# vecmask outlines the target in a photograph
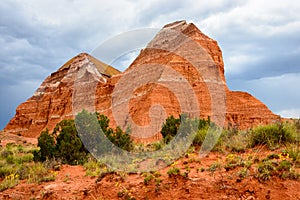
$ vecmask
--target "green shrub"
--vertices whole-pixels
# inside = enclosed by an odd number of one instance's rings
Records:
[[[202,145],[203,142],[206,136],[206,134],[211,124],[210,118],[206,119],[193,119],[189,118],[186,114],[182,114],[177,118],[176,118],[172,115],[168,117],[162,127],[161,132],[163,139],[165,143],[169,143],[176,135],[179,130],[179,126],[182,132],[182,136],[185,137],[185,135],[189,134],[193,132],[196,132],[193,140],[193,145]]]
[[[54,137],[53,136],[49,134],[49,130],[47,128],[44,132],[43,130],[41,134],[38,138],[38,146],[40,149],[33,152],[35,162],[36,161],[45,161],[46,159],[50,159],[54,157],[56,154],[56,150]]]
[[[56,126],[56,130],[59,126],[60,132],[56,139],[56,146],[57,156],[62,159],[63,163],[74,164],[83,164],[86,158],[87,152],[87,151],[83,145],[79,136],[78,136],[74,122],[74,120],[64,120],[57,124]]]
[[[282,171],[290,171],[292,167],[292,163],[291,162],[287,160],[284,160],[280,162],[277,168],[277,170]]]
[[[144,178],[144,185],[148,185],[151,180],[155,178],[154,177],[152,174],[149,175]]]
[[[201,141],[201,148],[204,150],[221,151],[223,151],[224,135],[225,137],[224,131],[222,131],[217,127],[210,127],[212,128],[208,129],[204,139],[206,140]],[[200,132],[201,136],[199,137],[203,137],[204,131],[203,133],[201,129],[196,135],[195,139],[197,136]]]
[[[114,144],[118,147],[128,151],[131,151],[133,148],[133,144],[129,134],[125,132],[119,127],[117,127],[114,132],[109,132],[109,134],[107,134],[108,139]]]
[[[0,156],[1,158],[5,158],[11,155],[13,155],[13,151],[6,148],[7,149],[2,150]]]
[[[28,173],[26,178],[28,183],[36,183],[47,182],[55,180],[56,173],[50,172],[49,171],[42,163],[38,162],[33,164],[28,165],[29,168],[26,170],[28,170],[27,174]]]
[[[5,177],[3,181],[0,184],[0,192],[1,192],[7,189],[12,188],[17,185],[18,185],[19,181],[19,179],[18,175],[15,174],[11,174],[11,175]]]
[[[202,129],[198,130],[193,140],[193,145],[196,146],[201,146],[203,142],[205,139],[207,133],[207,129]]]
[[[94,118],[95,117],[93,113],[88,113],[88,112],[84,110],[76,116],[77,125],[79,125],[76,127],[88,129],[90,130],[85,132],[84,138],[85,137],[91,138],[89,139],[91,140],[87,141],[90,147],[95,146],[97,146],[97,141],[101,140],[105,137],[111,141],[112,143],[118,147],[123,149],[129,151],[133,150],[133,143],[130,137],[131,129],[130,127],[127,127],[126,131],[123,131],[119,126],[115,129],[109,127],[109,123],[110,121],[108,117],[102,114],[100,114],[96,112],[97,119],[95,121]],[[111,148],[110,144],[107,144],[109,145],[105,147],[101,147],[104,149],[110,150]],[[94,123],[98,123],[99,124],[94,124]]]
[[[167,172],[167,173],[169,176],[170,177],[176,176],[180,174],[180,169],[176,167],[174,167],[170,168]]]
[[[14,158],[14,163],[19,164],[19,165],[23,163],[27,163],[33,161],[33,155],[31,154],[25,154],[23,155],[19,155]]]
[[[180,125],[180,118],[174,118],[174,116],[172,115],[167,118],[165,123],[163,125],[161,131],[161,133],[164,139],[165,143],[169,143],[172,139],[177,133],[178,129]]]
[[[29,146],[26,147],[18,145],[13,145],[11,144],[2,149],[0,155],[0,178],[2,181],[0,184],[0,190],[2,191],[9,188],[13,187],[18,184],[22,180],[27,180],[27,182],[33,182],[38,183],[44,181],[50,181],[55,179],[55,175],[52,173],[39,162],[33,162],[33,156],[32,151],[35,147]],[[3,156],[8,156],[4,158]]]
[[[57,159],[62,161],[62,163],[71,164],[71,165],[82,164],[87,161],[87,154],[88,152],[81,140],[76,129],[74,120],[61,120],[55,127],[51,135],[47,129],[42,132],[38,140],[38,146],[40,149],[33,152],[35,161],[43,161]],[[114,144],[119,147],[129,151],[133,149],[133,144],[129,134],[130,134],[130,129],[128,128],[125,133],[119,126],[114,130],[109,127],[109,120],[106,116],[96,113],[98,120],[97,119],[93,121],[94,114],[88,112],[84,110],[76,116],[76,123],[80,124],[79,128],[84,128],[91,129],[82,134],[89,134],[83,136],[88,139],[85,144],[91,146],[96,146],[101,134],[97,128],[99,124],[102,130],[107,138]]]
[[[256,176],[257,177],[259,181],[265,181],[270,180],[272,176],[276,173],[276,163],[273,162],[269,160],[263,162],[258,165],[257,172],[258,172]]]
[[[207,171],[211,172],[215,172],[216,170],[221,168],[221,164],[218,162],[214,162],[216,163],[211,164],[207,170]]]
[[[63,163],[72,164],[82,164],[84,161],[87,154],[87,151],[83,145],[80,138],[77,133],[75,125],[74,120],[63,120],[57,124],[52,134],[49,134],[48,128],[47,130],[42,132],[38,139],[38,146],[40,149],[33,152],[35,161],[44,161],[54,159],[54,158],[61,159]]]
[[[9,174],[14,174],[16,172],[17,168],[12,165],[3,165],[5,166],[1,166],[0,169],[0,178],[3,178],[1,179],[6,178],[4,177],[11,175]]]
[[[226,165],[224,167],[226,171],[228,171],[236,168],[236,167],[244,165],[243,159],[241,157],[234,154],[229,154],[226,158]]]
[[[286,151],[289,155],[289,156],[296,165],[296,167],[300,167],[300,149],[299,144],[291,144],[287,146]]]
[[[239,170],[238,174],[239,178],[243,179],[247,177],[248,175],[249,177],[249,172],[248,168],[245,167],[243,168],[240,170]]]
[[[260,126],[255,128],[251,130],[250,131],[249,136],[250,134],[250,144],[249,142],[250,147],[253,147],[257,145],[266,145],[271,149],[277,148],[281,145],[286,143],[293,142],[295,138],[294,137],[294,133],[292,128],[289,124],[285,123],[275,123],[277,124],[273,124],[264,126]]]
[[[93,158],[89,158],[87,162],[86,163],[85,162],[83,166],[86,171],[86,175],[89,176],[96,177],[100,175],[102,173],[107,172],[107,169],[105,165],[99,162],[95,159]]]
[[[226,130],[224,141],[225,144],[227,149],[232,152],[245,152],[246,149],[249,142],[249,138],[248,134],[244,131],[239,131],[235,130],[233,135],[232,130]]]

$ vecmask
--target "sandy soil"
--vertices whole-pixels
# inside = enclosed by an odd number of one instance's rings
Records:
[[[86,173],[82,166],[75,166],[63,165],[57,173],[56,180],[52,182],[46,182],[39,184],[28,184],[24,181],[15,187],[4,191],[0,193],[0,199],[100,199],[163,199],[238,199],[242,200],[263,199],[279,199],[281,200],[300,199],[300,181],[286,180],[274,177],[269,181],[260,182],[252,174],[256,173],[250,170],[250,175],[242,180],[238,175],[239,168],[227,171],[222,167],[214,172],[206,170],[214,163],[224,164],[227,154],[214,152],[204,158],[199,159],[197,154],[192,154],[177,161],[175,165],[183,174],[189,167],[189,172],[187,178],[180,175],[169,177],[167,172],[172,166],[157,171],[162,175],[150,180],[148,184],[144,183],[145,174],[130,174],[114,173],[106,174],[102,179],[86,176]],[[264,149],[251,149],[239,156],[244,157],[250,155],[255,155],[262,158],[271,153],[275,153]],[[21,139],[20,142],[25,141]]]

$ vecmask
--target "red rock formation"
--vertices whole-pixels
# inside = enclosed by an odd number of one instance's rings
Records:
[[[83,65],[94,65],[98,70],[103,81],[104,82],[113,75],[120,73],[119,71],[101,62],[85,53],[82,53],[70,60],[55,72],[48,76],[34,94],[34,95],[25,102],[21,104],[17,107],[15,116],[10,121],[7,125],[4,130],[11,133],[20,134],[29,137],[38,137],[41,131],[47,128],[51,131],[58,122],[64,119],[69,119],[73,118],[72,105],[72,98],[74,81],[78,71],[82,68]]]
[[[73,108],[78,112],[82,106],[91,111],[95,108],[98,112],[103,113],[111,119],[112,125],[124,127],[135,124],[133,128],[134,132],[133,137],[138,141],[148,142],[160,138],[159,130],[164,119],[171,114],[176,115],[185,112],[192,116],[211,117],[221,126],[236,125],[243,129],[260,124],[267,124],[280,117],[274,114],[261,102],[248,93],[231,91],[227,88],[224,73],[224,67],[221,50],[216,42],[202,33],[194,24],[187,24],[184,20],[166,25],[145,48],[124,73],[120,73],[115,69],[86,54],[81,54],[70,60],[56,72],[51,74],[42,84],[32,97],[18,107],[15,116],[5,128],[5,132],[18,133],[30,137],[37,137],[44,128],[52,129],[60,120],[73,117]],[[74,95],[74,82],[79,75],[81,81]],[[97,80],[97,86],[90,82],[91,78]]]

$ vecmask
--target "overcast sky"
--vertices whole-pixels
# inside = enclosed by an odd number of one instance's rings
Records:
[[[133,0],[121,1],[81,0],[2,0],[0,6],[0,129],[2,129],[14,115],[16,107],[30,97],[48,75],[55,71],[69,59],[82,52],[90,52],[100,44],[117,34],[141,28],[160,28],[167,23],[184,19],[195,24],[200,30],[212,38],[218,41],[223,53],[227,83],[230,89],[248,91],[266,104],[273,112],[288,117],[300,117],[300,94],[299,90],[300,82],[300,2],[293,0],[242,0],[202,0],[198,1],[186,0],[182,1],[174,0],[139,1]],[[134,52],[129,52],[129,57],[133,58]]]

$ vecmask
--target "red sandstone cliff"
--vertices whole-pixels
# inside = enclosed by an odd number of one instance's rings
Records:
[[[265,124],[275,121],[279,117],[274,114],[261,102],[248,93],[231,91],[227,88],[224,73],[224,67],[221,50],[216,42],[202,33],[194,24],[187,24],[184,20],[166,25],[162,29],[133,62],[126,71],[122,73],[86,54],[80,54],[69,61],[57,71],[51,74],[41,85],[32,97],[18,106],[16,114],[5,128],[5,132],[17,133],[30,137],[37,137],[44,128],[52,129],[60,120],[74,117],[72,110],[77,104],[93,107],[99,112],[108,115],[113,125],[117,124],[124,127],[132,123],[136,124],[134,137],[146,141],[160,138],[159,134],[146,135],[150,132],[156,132],[160,129],[162,121],[169,115],[176,115],[185,112],[202,117],[210,116],[220,124],[226,126],[230,123],[238,126],[243,129],[260,124]],[[72,98],[75,80],[78,72],[85,67],[83,78],[84,80],[80,86],[80,92]],[[88,82],[92,77],[98,81],[94,91],[83,93],[92,87]],[[94,96],[95,105],[85,102],[86,98]]]

